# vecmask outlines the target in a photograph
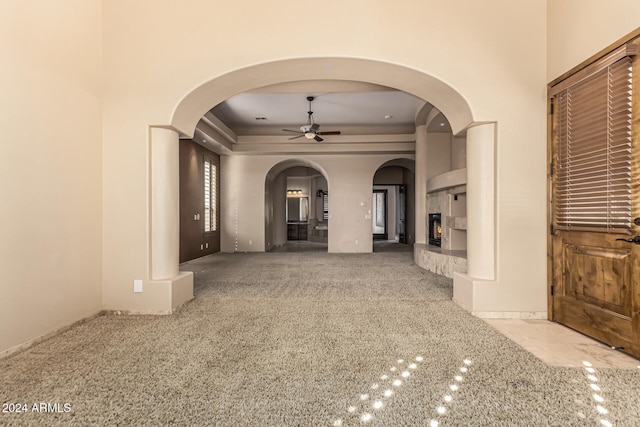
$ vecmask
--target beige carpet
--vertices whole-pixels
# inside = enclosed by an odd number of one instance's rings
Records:
[[[101,316],[0,362],[0,402],[27,404],[27,413],[0,413],[0,425],[281,426],[531,426],[638,425],[640,372],[610,369],[559,368],[547,366],[479,319],[474,318],[451,302],[451,280],[428,273],[414,265],[411,252],[348,255],[307,252],[303,253],[218,254],[185,264],[182,269],[195,271],[196,298],[172,316]],[[42,413],[32,410],[40,401],[59,411]]]

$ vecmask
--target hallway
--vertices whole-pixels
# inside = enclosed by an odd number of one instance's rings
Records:
[[[451,303],[452,281],[414,266],[411,252],[375,252],[371,254],[332,254],[306,251],[281,253],[216,254],[183,264],[181,269],[194,271],[196,298],[172,316],[125,316],[114,314],[100,316],[14,356],[0,361],[1,402],[57,402],[71,404],[71,413],[1,413],[0,425],[96,425],[345,426],[349,425],[408,426],[487,426],[606,425],[634,425],[637,421],[637,404],[640,369],[570,368],[547,365],[487,324]]]

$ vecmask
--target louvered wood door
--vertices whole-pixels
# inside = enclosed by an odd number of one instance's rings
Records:
[[[629,241],[640,235],[640,171],[638,79],[640,69],[634,55],[624,55],[599,71],[558,89],[551,98],[553,107],[551,141],[552,162],[550,166],[551,198],[551,287],[551,319],[640,358],[640,242]]]

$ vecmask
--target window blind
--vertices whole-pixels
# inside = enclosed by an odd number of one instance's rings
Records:
[[[632,92],[632,61],[630,57],[624,56],[603,65],[597,70],[591,70],[588,76],[578,79],[554,92],[554,130],[556,142],[556,157],[554,161],[555,186],[554,197],[554,226],[559,229],[611,231],[631,228],[632,203],[631,196],[631,172],[632,158],[631,154]]]

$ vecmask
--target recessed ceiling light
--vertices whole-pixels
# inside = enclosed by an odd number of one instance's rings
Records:
[[[444,121],[443,123],[442,121],[440,124],[441,127],[444,127],[445,125]]]
[[[394,117],[391,115],[385,115],[384,118],[386,119],[390,119]]]

